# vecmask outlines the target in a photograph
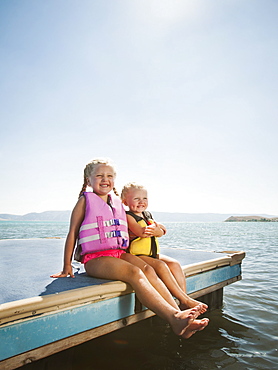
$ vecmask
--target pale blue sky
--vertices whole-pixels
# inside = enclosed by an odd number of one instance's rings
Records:
[[[30,212],[73,209],[82,184],[83,169],[86,163],[96,156],[112,157],[117,166],[117,189],[129,181],[138,181],[149,188],[150,206],[151,211],[229,213],[234,214],[278,214],[278,173],[277,166],[278,150],[277,97],[278,35],[278,2],[274,0],[73,0],[0,0],[0,113],[1,117],[0,160],[0,213],[24,214]]]

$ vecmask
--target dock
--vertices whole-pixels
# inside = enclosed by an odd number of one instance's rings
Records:
[[[136,297],[130,285],[120,281],[113,281],[93,278],[86,275],[83,265],[73,261],[75,278],[67,278],[53,279],[48,276],[61,270],[63,257],[64,239],[26,239],[22,240],[0,240],[1,255],[0,268],[1,287],[0,314],[0,368],[4,370],[14,369],[66,349],[156,315],[152,311],[143,307]],[[196,298],[208,304],[210,309],[221,307],[223,300],[223,288],[228,285],[240,280],[242,276],[241,266],[245,253],[241,251],[234,251],[212,252],[172,248],[161,248],[161,252],[180,261],[186,276],[187,292],[192,298]]]

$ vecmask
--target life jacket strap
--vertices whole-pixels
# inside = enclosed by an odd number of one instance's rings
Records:
[[[109,238],[120,237],[123,239],[127,239],[128,241],[128,233],[120,230],[115,230],[113,231],[104,233],[105,237],[105,238]],[[99,233],[94,235],[92,235],[84,237],[78,240],[78,243],[79,245],[85,243],[97,240],[102,239]],[[125,246],[125,244],[122,245]]]
[[[103,226],[105,226],[107,227],[115,225],[118,226],[122,225],[127,226],[127,222],[123,220],[119,219],[110,219],[112,220],[107,220],[103,221],[102,219]],[[99,227],[99,222],[95,222],[97,223],[92,223],[83,225],[80,227],[80,231],[97,228]]]

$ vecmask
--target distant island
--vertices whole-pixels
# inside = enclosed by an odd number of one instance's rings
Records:
[[[163,223],[164,222],[219,222],[254,221],[278,221],[278,217],[276,216],[266,215],[262,214],[258,216],[246,215],[247,214],[234,217],[235,216],[229,216],[232,214],[210,213],[190,213],[168,212],[159,212],[153,211],[152,213],[154,218],[158,221]],[[0,221],[26,221],[49,222],[69,222],[71,213],[71,211],[68,210],[64,211],[47,211],[39,213],[29,213],[24,215],[0,214]]]
[[[271,218],[259,216],[232,216],[225,220],[225,222],[278,222],[278,217],[273,217]]]

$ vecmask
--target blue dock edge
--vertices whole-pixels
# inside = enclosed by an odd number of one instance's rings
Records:
[[[140,312],[135,312],[136,298],[130,286],[122,282],[113,282],[88,277],[82,269],[76,272],[76,278],[59,279],[51,280],[37,296],[32,296],[32,292],[27,292],[23,289],[26,296],[19,300],[8,300],[0,305],[0,369],[14,369],[25,364],[99,336],[154,315],[154,313],[144,307]],[[244,257],[244,252],[233,252],[219,253],[187,250],[171,248],[173,249],[163,249],[162,253],[178,259],[181,263],[187,276],[187,293],[194,298],[219,291],[223,291],[223,287],[241,279],[241,262]],[[49,241],[44,245],[55,244],[60,245],[59,241]],[[16,295],[16,288],[14,288],[12,293]],[[40,240],[36,245],[42,244]],[[30,244],[25,243],[30,249]],[[39,285],[43,282],[39,279]],[[36,290],[36,286],[31,289]]]

